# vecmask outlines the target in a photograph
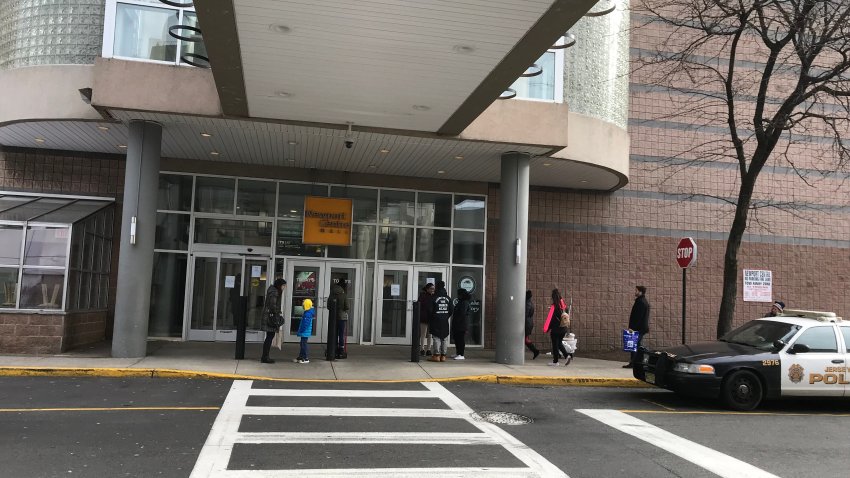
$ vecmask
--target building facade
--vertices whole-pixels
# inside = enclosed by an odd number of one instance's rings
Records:
[[[653,309],[651,344],[676,344],[681,333],[681,273],[673,257],[679,237],[694,236],[700,247],[698,266],[689,273],[689,340],[713,338],[722,281],[722,259],[731,206],[711,197],[727,195],[735,174],[724,164],[698,162],[680,170],[663,168],[682,143],[717,130],[693,128],[699,118],[658,121],[673,100],[638,75],[629,76],[629,58],[663,32],[631,27],[642,20],[621,2],[564,7],[567,2],[535,2],[525,12],[499,1],[489,16],[507,46],[492,46],[494,31],[464,30],[425,9],[389,12],[420,23],[421,29],[387,39],[348,31],[349,23],[363,20],[364,10],[327,16],[328,23],[306,32],[312,8],[288,4],[277,13],[234,0],[235,16],[138,0],[73,0],[60,8],[48,1],[2,6],[0,13],[0,87],[19,94],[0,98],[0,238],[24,251],[8,259],[8,287],[0,313],[0,352],[48,354],[111,337],[118,355],[135,355],[146,339],[234,341],[238,299],[247,299],[247,341],[263,340],[259,325],[265,289],[276,276],[288,280],[283,306],[289,342],[306,297],[319,304],[314,342],[326,341],[327,308],[323,302],[333,281],[347,284],[352,315],[348,342],[379,345],[410,343],[414,302],[425,282],[446,281],[450,294],[462,287],[473,295],[472,346],[496,347],[499,361],[522,361],[521,292],[531,289],[538,314],[533,340],[547,347],[541,324],[555,286],[573,303],[574,329],[584,350],[617,350],[636,286],[647,285]],[[742,251],[742,268],[772,270],[774,297],[796,306],[842,311],[847,308],[848,220],[841,208],[816,218],[825,227],[810,227],[811,219],[777,211],[751,227]],[[303,244],[305,197],[346,198],[353,203],[350,247]],[[841,181],[813,189],[797,182],[790,166],[777,165],[764,181],[816,204],[840,205],[848,197]],[[50,245],[27,231],[48,227],[68,230],[66,255],[54,253],[55,270],[36,278],[26,244]],[[103,206],[77,222],[43,223],[43,217],[99,198]],[[60,202],[51,210],[7,221],[17,197]],[[329,26],[351,41],[306,57],[299,45],[327,45]],[[737,321],[757,316],[767,305],[743,301],[739,294]],[[452,10],[458,22],[481,12]],[[399,22],[377,15],[374,22]]]

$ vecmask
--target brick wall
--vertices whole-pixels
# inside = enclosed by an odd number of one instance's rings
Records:
[[[64,340],[64,314],[42,314],[10,313],[8,314],[0,314],[0,353],[19,354],[56,354],[63,352]]]
[[[105,339],[106,331],[106,323],[109,316],[108,311],[88,311],[84,312],[75,312],[67,314],[65,318],[65,343],[64,348],[65,350],[80,346],[99,342]]]

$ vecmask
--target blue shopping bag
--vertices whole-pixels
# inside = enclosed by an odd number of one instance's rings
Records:
[[[637,345],[640,334],[636,331],[630,331],[623,329],[623,350],[629,352],[637,352]]]

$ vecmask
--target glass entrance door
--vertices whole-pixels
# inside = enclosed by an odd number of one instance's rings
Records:
[[[412,327],[419,324],[412,324],[413,310],[413,301],[418,299],[421,291],[427,283],[435,284],[440,281],[446,281],[448,276],[448,268],[443,266],[409,266],[384,264],[379,266],[379,275],[383,288],[379,299],[378,314],[378,324],[376,336],[376,344],[409,344],[412,336]]]
[[[358,263],[305,260],[287,260],[286,272],[287,288],[285,306],[287,325],[284,340],[288,342],[296,342],[300,340],[297,333],[304,310],[303,301],[309,298],[316,309],[311,335],[308,342],[315,343],[326,343],[328,330],[328,311],[327,306],[332,284],[338,283],[345,288],[349,308],[348,312],[349,316],[346,333],[348,342],[357,342],[362,318],[362,292],[361,275],[362,265]]]
[[[188,340],[217,341],[236,341],[236,318],[242,311],[238,309],[243,303],[240,298],[245,297],[247,301],[246,341],[253,342],[261,341],[264,337],[262,330],[262,312],[268,280],[268,271],[269,259],[262,257],[243,256],[232,254],[203,252],[194,254],[193,259],[191,289],[191,300],[188,311],[189,321]]]

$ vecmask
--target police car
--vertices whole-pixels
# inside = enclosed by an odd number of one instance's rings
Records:
[[[844,322],[836,313],[785,309],[780,315],[753,320],[732,331],[717,341],[691,344],[656,350],[640,348],[633,371],[635,378],[680,394],[708,398],[719,398],[731,409],[745,411],[755,409],[763,400],[799,396],[835,397],[850,396],[850,321]]]

